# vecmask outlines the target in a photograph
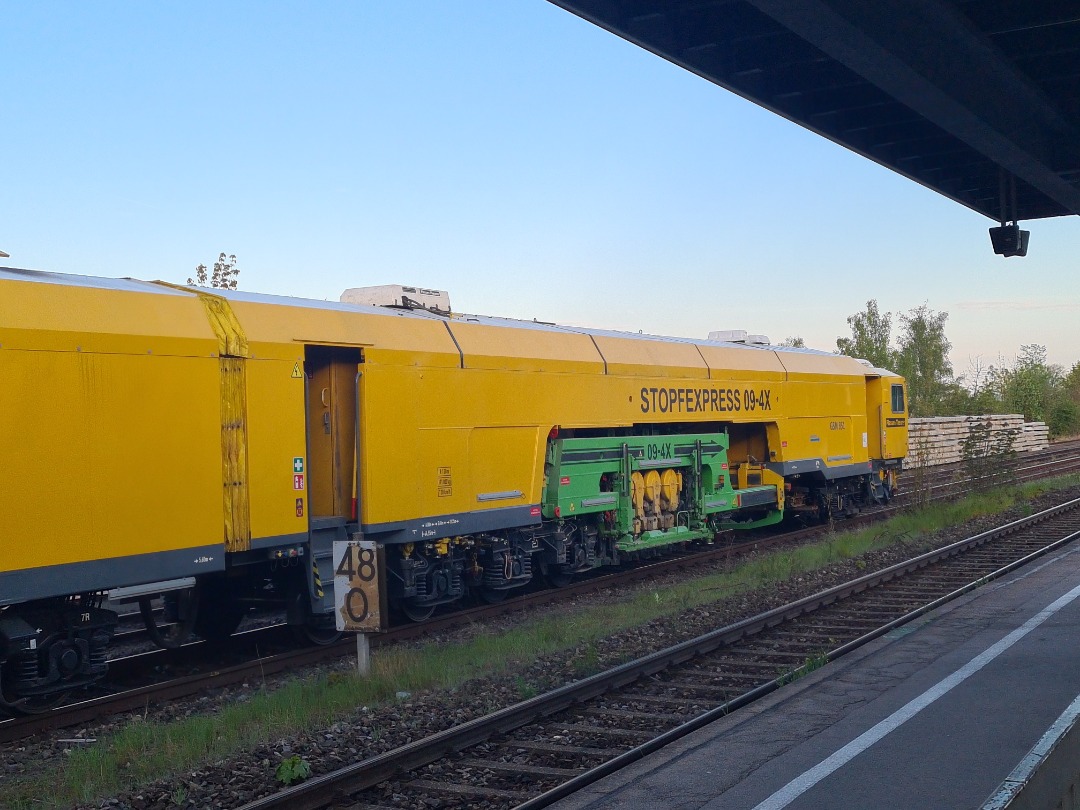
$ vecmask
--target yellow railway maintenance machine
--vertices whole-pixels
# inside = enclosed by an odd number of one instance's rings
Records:
[[[118,601],[138,601],[158,643],[176,646],[193,632],[210,639],[228,636],[252,605],[285,605],[290,622],[316,643],[336,638],[335,584],[334,544],[363,539],[377,551],[379,622],[394,608],[417,620],[470,594],[494,601],[540,574],[556,585],[592,567],[655,554],[674,543],[711,542],[719,531],[773,524],[787,511],[826,518],[890,497],[907,442],[903,380],[852,359],[808,350],[659,337],[451,314],[443,293],[382,287],[371,303],[335,303],[0,268],[0,452],[4,457],[0,538],[0,700],[11,711],[31,711],[101,677]],[[156,620],[150,600],[161,598],[168,622]]]

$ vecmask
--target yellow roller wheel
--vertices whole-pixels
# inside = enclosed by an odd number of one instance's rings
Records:
[[[659,472],[655,470],[650,470],[644,475],[645,489],[645,499],[653,505],[654,512],[659,512],[660,508],[661,477]]]
[[[682,485],[681,475],[673,469],[669,469],[664,471],[661,477],[661,496],[663,504],[668,511],[677,511]]]

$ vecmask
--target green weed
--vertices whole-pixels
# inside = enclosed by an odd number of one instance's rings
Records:
[[[526,700],[530,699],[538,694],[538,691],[536,687],[529,683],[521,676],[517,676],[515,679],[515,683],[518,694],[521,700]]]
[[[791,683],[819,669],[828,663],[828,651],[823,651],[807,657],[803,665],[796,668],[788,668],[781,670],[776,680],[779,687],[783,686]]]
[[[278,766],[275,772],[276,779],[286,786],[303,781],[309,777],[311,772],[311,768],[309,763],[298,755],[292,755],[281,762]]]

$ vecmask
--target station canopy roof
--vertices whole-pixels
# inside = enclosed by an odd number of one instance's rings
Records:
[[[556,4],[703,77],[999,222],[1025,220],[1080,213],[1080,3],[1076,0],[550,0]]]

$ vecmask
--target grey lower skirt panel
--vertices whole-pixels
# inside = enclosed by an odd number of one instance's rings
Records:
[[[740,490],[736,490],[739,500],[739,505],[743,508],[760,505],[768,505],[775,506],[777,501],[777,495],[775,487],[770,487],[767,489],[760,489],[748,491]]]
[[[413,543],[496,530],[539,525],[541,521],[539,504],[532,504],[447,515],[381,524],[365,524],[360,528],[364,534],[385,544]]]
[[[868,474],[876,470],[875,461],[870,461],[829,467],[822,458],[793,461],[766,463],[766,468],[773,472],[786,477],[798,474],[820,473],[828,480]]]
[[[259,551],[268,550],[279,547],[303,544],[308,541],[308,532],[300,532],[285,535],[281,535],[257,538],[252,538],[250,542],[250,551]],[[317,519],[313,519],[313,523]]]
[[[225,553],[223,543],[206,546],[90,561],[79,562],[0,573],[0,606],[15,604],[32,600],[139,584],[223,571],[225,566]]]

